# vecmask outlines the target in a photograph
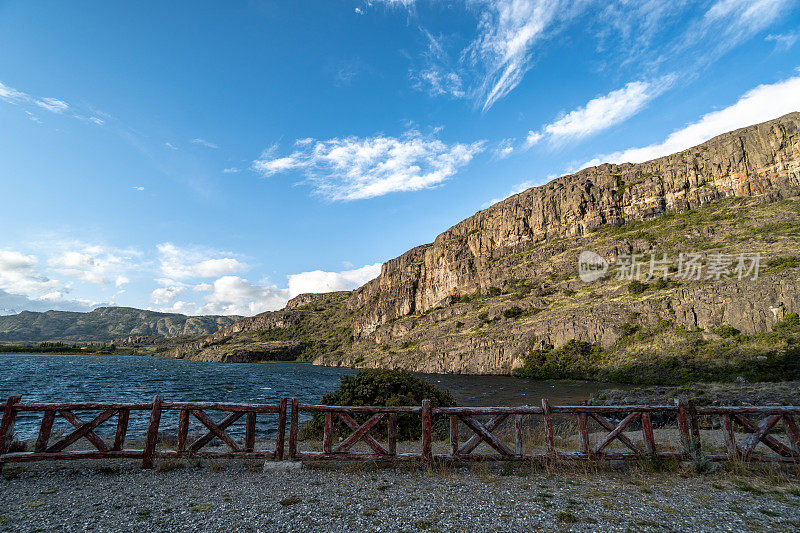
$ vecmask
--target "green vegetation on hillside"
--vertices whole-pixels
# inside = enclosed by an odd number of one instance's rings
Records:
[[[524,356],[525,365],[515,373],[520,376],[544,379],[586,379],[641,384],[681,384],[700,381],[728,381],[741,380],[756,382],[800,379],[800,317],[793,312],[776,324],[772,332],[747,336],[724,324],[710,332],[673,329],[667,321],[648,326],[629,323],[622,336],[615,345],[607,349],[574,340],[557,349],[533,349]]]

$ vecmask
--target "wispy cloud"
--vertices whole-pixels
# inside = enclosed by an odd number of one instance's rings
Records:
[[[224,169],[223,168],[223,173],[239,173],[240,171],[240,169],[236,167],[229,167]]]
[[[788,113],[800,110],[800,75],[777,83],[760,85],[741,96],[738,101],[729,107],[708,113],[695,122],[670,134],[663,142],[637,148],[631,148],[614,153],[601,155],[585,163],[582,168],[607,162],[614,163],[630,162],[638,163],[685,150],[723,133],[784,115]]]
[[[800,29],[793,32],[789,32],[782,34],[770,34],[765,37],[765,41],[774,42],[775,44],[775,49],[778,51],[788,51],[797,43],[800,38]]]
[[[473,0],[482,13],[479,23],[479,36],[466,51],[466,55],[474,66],[480,66],[484,71],[479,85],[476,89],[476,94],[482,101],[481,108],[486,111],[517,86],[530,66],[532,47],[545,36],[548,29],[559,16],[569,13],[570,9],[563,2],[556,0]]]
[[[42,108],[55,113],[61,113],[67,110],[70,106],[65,102],[55,98],[44,98],[35,101],[36,105]]]
[[[469,98],[485,112],[515,89],[535,63],[536,57],[549,52],[558,36],[568,29],[588,33],[597,39],[597,52],[602,52],[599,70],[607,69],[615,65],[635,68],[651,78],[666,70],[685,70],[680,75],[691,76],[727,52],[775,24],[796,0],[713,0],[704,7],[688,0],[582,0],[574,3],[564,0],[465,0],[464,4],[478,17],[476,33],[465,47],[447,48],[441,36],[433,37],[428,29],[420,28],[428,42],[421,55],[422,66],[412,69],[412,82],[416,88],[425,89],[433,96],[444,95]],[[782,46],[794,44],[790,33],[783,39],[774,38]]]
[[[624,87],[593,99],[584,105],[565,114],[555,121],[545,125],[538,131],[529,131],[526,143],[529,147],[545,138],[555,144],[569,140],[587,137],[609,128],[626,120],[640,111],[651,101],[669,88],[674,81],[675,76],[666,76],[654,81],[637,81],[628,83]]]
[[[215,144],[211,142],[201,138],[195,138],[191,140],[191,143],[213,149],[215,149],[220,148]]]
[[[271,147],[257,160],[253,162],[253,169],[265,177],[293,170],[299,170],[313,183],[316,192],[331,200],[354,200],[371,198],[398,191],[413,191],[435,187],[454,175],[458,169],[468,164],[474,156],[484,149],[484,142],[448,144],[431,135],[424,135],[412,128],[399,138],[382,135],[364,138],[355,137],[335,138],[326,140],[302,139],[296,142],[296,150],[288,155],[275,157],[276,147]]]

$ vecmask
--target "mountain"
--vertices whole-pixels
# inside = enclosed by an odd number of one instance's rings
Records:
[[[231,324],[241,317],[233,316],[189,316],[178,314],[156,312],[124,307],[100,307],[88,313],[60,311],[34,312],[24,311],[16,315],[0,316],[0,341],[13,342],[39,342],[43,341],[82,342],[108,342],[118,338],[129,337],[149,337],[170,338],[182,336],[208,335]]]
[[[430,244],[419,246],[384,264],[380,276],[349,294],[332,297],[304,295],[293,300],[286,309],[242,320],[206,339],[174,350],[174,356],[212,360],[231,360],[232,349],[243,355],[255,338],[271,339],[271,348],[294,345],[292,354],[319,364],[402,368],[426,372],[509,373],[516,369],[553,368],[552,376],[606,377],[614,372],[633,373],[648,361],[666,365],[715,365],[726,368],[746,364],[749,357],[770,357],[794,337],[766,338],[800,309],[800,200],[800,113],[792,113],[778,119],[723,134],[696,147],[640,164],[605,164],[559,178],[506,199],[449,228]],[[609,275],[588,284],[578,279],[578,256],[589,249],[611,263],[630,254],[669,255],[673,272],[680,254],[698,253],[707,264],[714,257],[760,254],[762,266],[757,279],[675,279],[635,283]],[[324,354],[306,350],[297,340],[316,331],[336,340]],[[723,349],[726,337],[714,331],[736,332],[736,339],[754,344],[745,349]],[[572,368],[572,360],[581,360],[587,368]],[[348,337],[329,335],[347,327]]]

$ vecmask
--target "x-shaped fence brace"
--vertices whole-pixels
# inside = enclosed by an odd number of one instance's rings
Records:
[[[332,446],[333,426],[332,424],[333,412],[325,412],[325,425],[323,439],[323,450],[325,454],[338,453],[343,453],[350,449],[353,445],[362,439],[377,455],[390,455],[390,452],[377,441],[369,432],[388,414],[386,413],[376,413],[361,425],[348,414],[343,412],[336,413],[339,419],[353,431],[334,448]],[[392,422],[394,415],[390,414],[390,429],[393,425]]]
[[[503,441],[492,432],[507,419],[508,414],[503,413],[495,415],[485,425],[470,415],[451,415],[451,452],[453,456],[466,456],[470,454],[479,446],[481,442],[485,442],[502,455],[512,457],[515,455],[515,451],[510,449]],[[458,427],[459,420],[475,433],[459,448]]]
[[[750,457],[759,442],[763,443],[782,457],[800,457],[800,434],[797,424],[792,415],[784,414],[773,414],[765,417],[755,423],[743,415],[735,413],[721,416],[726,445],[729,455],[746,459]],[[782,418],[784,422],[789,442],[791,447],[785,445],[768,433]],[[750,433],[744,441],[738,445],[735,441],[733,426],[734,420]]]
[[[236,442],[225,430],[245,414],[244,412],[232,412],[217,424],[202,410],[197,409],[181,410],[179,419],[178,438],[178,451],[181,452],[187,451],[187,445],[189,418],[190,414],[202,423],[208,430],[206,434],[196,440],[188,446],[188,451],[192,452],[196,452],[209,443],[216,437],[226,444],[232,451],[237,452],[242,451],[240,446]]]

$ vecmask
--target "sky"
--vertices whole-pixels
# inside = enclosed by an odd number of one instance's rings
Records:
[[[507,196],[601,162],[640,162],[691,147],[721,133],[800,110],[800,0],[342,0],[118,2],[83,2],[4,0],[0,10],[0,314],[53,309],[86,311],[107,304],[189,314],[254,314],[279,308],[299,293],[354,289],[379,274],[381,264]]]

